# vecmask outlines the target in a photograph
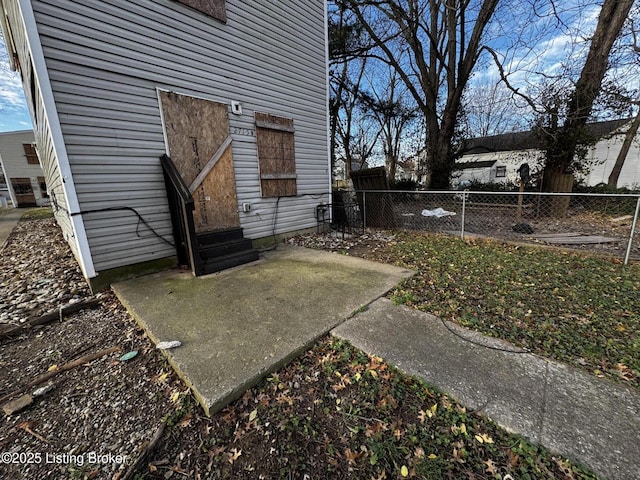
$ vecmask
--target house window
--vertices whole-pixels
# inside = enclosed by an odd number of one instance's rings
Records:
[[[256,132],[259,166],[261,190],[262,197],[270,197],[293,196],[297,195],[297,180],[295,158],[294,131],[293,119],[286,118],[262,113],[255,113]]]
[[[45,178],[39,175],[38,180],[38,181],[42,197],[45,198],[49,198],[49,194],[47,192],[47,188]]]
[[[506,166],[497,166],[496,169],[496,177],[498,178],[502,177],[506,177]]]
[[[226,23],[226,15],[225,0],[177,0],[177,1],[203,13]]]
[[[27,159],[27,164],[32,164],[39,165],[38,157],[36,151],[36,150],[33,144],[23,144],[25,155]]]

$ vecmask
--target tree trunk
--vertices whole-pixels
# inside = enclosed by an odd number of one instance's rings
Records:
[[[542,203],[539,209],[541,215],[561,218],[566,217],[571,198],[570,194],[558,196],[540,197]],[[553,171],[545,174],[543,182],[543,190],[548,192],[565,193],[571,193],[574,180],[573,174],[565,174],[557,171]]]
[[[557,152],[551,159],[553,168],[564,174],[569,173],[585,125],[591,113],[594,101],[601,92],[602,81],[609,67],[609,56],[613,45],[618,38],[635,0],[605,0],[602,6],[594,34],[591,40],[590,48],[579,78],[567,106],[567,118],[551,148]]]
[[[616,162],[608,178],[608,185],[615,188],[617,187],[618,180],[626,158],[640,126],[640,111],[639,111],[630,127],[626,133],[621,149],[616,159]]]

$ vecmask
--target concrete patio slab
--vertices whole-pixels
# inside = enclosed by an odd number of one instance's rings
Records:
[[[190,272],[167,271],[112,285],[120,300],[143,327],[154,342],[179,340],[183,345],[167,352],[169,362],[190,387],[208,416],[224,407],[269,373],[276,370],[301,353],[320,337],[358,310],[386,293],[402,280],[412,275],[412,271],[342,255],[296,247],[281,245],[277,250],[266,253],[263,260],[215,274],[194,278]]]
[[[347,340],[365,352],[382,357],[402,370],[434,385],[471,409],[477,410],[508,430],[521,434],[550,449],[588,466],[607,479],[636,480],[640,469],[640,393],[562,364],[527,353],[512,353],[520,350],[506,342],[490,338],[448,322],[449,330],[437,317],[403,306],[395,306],[387,299],[381,298],[370,305],[368,309],[356,315],[333,330],[332,334]]]

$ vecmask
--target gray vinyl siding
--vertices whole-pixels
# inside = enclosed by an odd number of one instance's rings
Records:
[[[83,211],[114,207],[133,207],[164,238],[172,242],[170,221],[159,156],[166,152],[156,88],[230,104],[233,99],[242,103],[243,115],[229,114],[239,207],[245,202],[251,203],[251,212],[239,214],[247,238],[272,236],[276,198],[261,199],[255,136],[243,136],[233,129],[254,129],[254,111],[294,118],[298,196],[279,200],[276,234],[315,226],[315,205],[328,201],[329,175],[327,147],[324,3],[318,0],[305,2],[227,0],[227,25],[171,0],[33,0],[33,5],[80,206]],[[176,251],[138,222],[131,211],[83,214],[83,219],[96,272],[173,255]]]
[[[68,242],[74,255],[79,259],[79,249],[70,217],[69,216],[66,196],[63,190],[63,183],[52,139],[49,122],[45,114],[44,104],[38,81],[34,77],[35,91],[35,97],[30,96],[32,75],[34,75],[32,59],[27,40],[23,21],[18,6],[17,0],[4,0],[9,25],[17,51],[18,59],[25,93],[34,126],[33,136],[36,142],[38,155],[51,200],[55,198],[58,208],[54,208],[55,217],[62,230],[64,237]]]

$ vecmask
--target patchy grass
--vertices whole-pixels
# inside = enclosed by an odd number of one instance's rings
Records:
[[[508,477],[522,479],[588,479],[597,477],[587,470],[507,432],[458,404],[449,397],[396,370],[377,357],[368,356],[344,341],[326,338],[300,358],[270,377],[211,419],[200,418],[181,403],[175,408],[181,412],[173,417],[167,440],[155,453],[146,478],[164,478],[168,471],[193,473],[199,478],[287,479],[291,478],[424,479],[500,479]],[[170,454],[186,444],[201,445],[174,465]]]
[[[488,335],[501,338],[545,356],[561,360],[586,369],[595,374],[620,380],[640,390],[640,268],[636,265],[626,267],[614,262],[572,253],[517,246],[484,240],[462,241],[452,237],[403,233],[374,255],[377,259],[414,269],[419,273],[391,293],[393,300],[459,323]]]
[[[21,219],[22,221],[31,220],[37,220],[42,219],[53,218],[53,210],[49,207],[43,207],[39,208],[35,208],[27,210],[22,216]]]

